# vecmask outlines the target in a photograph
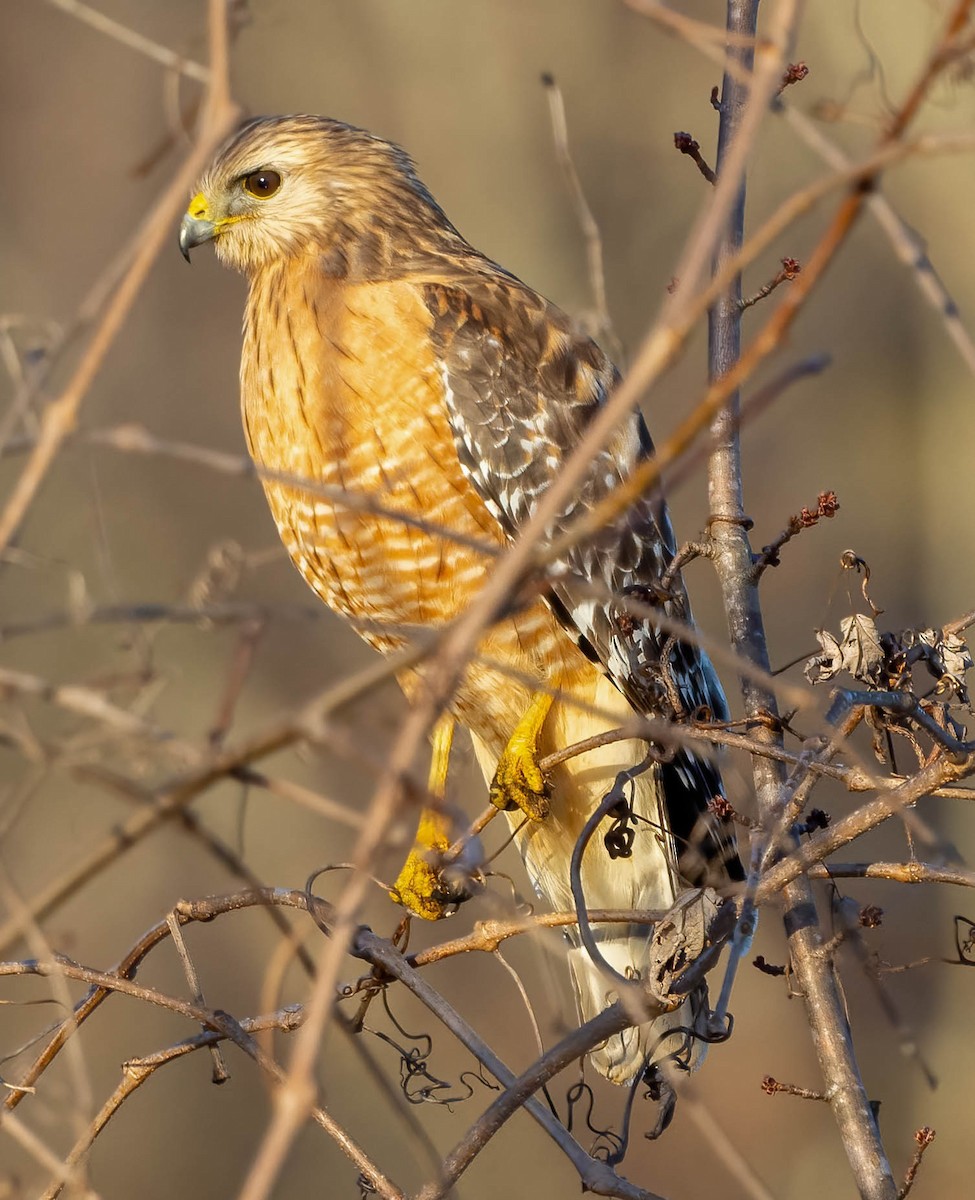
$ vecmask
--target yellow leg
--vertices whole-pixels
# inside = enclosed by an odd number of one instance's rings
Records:
[[[532,819],[539,820],[547,815],[549,808],[546,783],[537,763],[537,744],[540,733],[553,702],[553,694],[539,691],[534,697],[518,724],[499,760],[490,789],[490,799],[495,806],[503,810],[519,809]]]
[[[446,915],[447,906],[458,901],[443,885],[438,868],[440,858],[450,845],[449,826],[441,811],[437,808],[425,807],[420,814],[415,844],[398,876],[391,896],[415,915],[428,920],[437,920]],[[428,788],[432,797],[441,801],[444,796],[454,729],[454,718],[444,713],[434,727],[432,738],[433,743]]]

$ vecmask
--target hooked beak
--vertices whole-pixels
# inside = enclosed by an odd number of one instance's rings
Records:
[[[187,213],[182,219],[179,236],[179,248],[186,262],[190,262],[190,250],[195,247],[213,239],[216,234],[216,227],[213,222],[205,219],[196,218]]]
[[[184,259],[189,262],[191,249],[213,239],[217,233],[216,223],[210,219],[209,207],[202,193],[198,193],[191,202],[181,222],[179,237],[179,246]]]

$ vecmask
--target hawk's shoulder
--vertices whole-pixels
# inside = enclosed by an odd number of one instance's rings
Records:
[[[530,516],[535,504],[582,436],[587,425],[617,380],[615,368],[597,344],[577,328],[562,310],[494,264],[486,260],[454,265],[435,276],[414,281],[429,315],[431,347],[442,378],[444,397],[462,466],[510,535]]]

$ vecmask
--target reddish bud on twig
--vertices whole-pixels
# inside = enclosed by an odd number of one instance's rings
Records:
[[[692,158],[703,176],[713,185],[717,182],[717,176],[704,160],[700,152],[700,145],[689,132],[679,131],[674,134],[674,145],[679,152]]]
[[[809,68],[803,60],[798,62],[789,64],[783,74],[781,83],[777,94],[781,94],[787,87],[795,84],[805,79],[809,73]]]
[[[782,1093],[812,1100],[825,1100],[826,1098],[823,1093],[800,1087],[796,1085],[782,1083],[767,1075],[762,1079],[761,1088],[768,1095]]]
[[[750,830],[756,828],[755,822],[737,810],[726,797],[719,795],[708,801],[707,811],[722,820],[731,821],[742,827]]]
[[[708,803],[707,807],[709,812],[721,819],[731,819],[734,815],[735,810],[727,798],[721,795],[716,795]]]
[[[761,553],[756,556],[753,569],[755,578],[759,578],[766,568],[780,565],[780,549],[804,529],[815,526],[823,518],[832,518],[840,507],[835,491],[830,490],[819,493],[815,510],[804,506],[799,513],[789,517],[785,530],[771,543],[763,547]],[[743,306],[754,301],[742,302]],[[782,260],[785,264],[794,260]]]
[[[741,310],[747,309],[766,297],[777,287],[784,282],[794,280],[801,271],[801,263],[795,258],[782,258],[781,263],[781,268],[771,280],[750,297],[739,301],[739,306]]]
[[[914,1137],[917,1147],[912,1161],[905,1175],[904,1183],[898,1194],[897,1200],[905,1200],[912,1188],[917,1176],[922,1159],[927,1148],[935,1138],[936,1132],[932,1127],[924,1126],[915,1131]]]
[[[832,518],[840,507],[836,493],[831,490],[820,494],[818,498],[818,512],[821,517]]]

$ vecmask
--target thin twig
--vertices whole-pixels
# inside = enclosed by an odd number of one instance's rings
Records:
[[[816,508],[812,510],[803,507],[800,513],[791,515],[785,529],[769,544],[763,547],[761,553],[755,557],[752,572],[754,578],[758,580],[768,567],[779,566],[781,549],[803,531],[816,525],[821,518],[832,518],[840,507],[834,491],[827,491],[819,494]]]
[[[195,966],[187,950],[178,919],[174,911],[167,915],[167,925],[175,948],[183,968],[184,974],[192,995],[193,1002],[201,1007],[205,1007],[206,1003]],[[219,1046],[215,1044],[210,1047],[212,1066],[212,1083],[220,1084],[231,1078]]]
[[[795,279],[801,269],[800,265],[796,259],[784,257],[781,261],[781,267],[775,276],[750,297],[739,300],[739,306],[743,311],[764,299],[781,284]]]
[[[767,1074],[761,1081],[761,1090],[768,1095],[785,1094],[795,1097],[818,1101],[826,1101],[827,1097],[823,1092],[809,1089],[792,1084],[780,1082]]]
[[[926,1150],[936,1137],[936,1131],[930,1127],[926,1126],[917,1130],[915,1136],[916,1149],[911,1163],[906,1173],[904,1183],[897,1195],[897,1200],[906,1200],[913,1187]]]
[[[952,621],[947,623],[943,627],[943,632],[945,636],[954,635],[958,635],[975,623],[975,609],[969,611]]]
[[[699,171],[712,186],[717,183],[717,175],[706,162],[701,154],[699,142],[688,133],[684,131],[677,131],[673,136],[675,148],[683,155],[690,157],[697,166]]]
[[[821,863],[810,867],[808,873],[813,878],[829,880],[851,878],[877,879],[906,884],[937,883],[975,888],[975,871],[959,867],[948,867],[911,860],[906,862],[831,862],[827,865]]]
[[[211,69],[187,57],[180,55],[84,3],[80,0],[46,0],[49,4],[123,45],[143,55],[168,70],[176,72],[207,85],[211,79]]]
[[[60,1185],[69,1182],[77,1189],[74,1193],[82,1200],[99,1200],[98,1194],[86,1185],[84,1173],[76,1164],[61,1160],[47,1146],[42,1139],[14,1114],[7,1114],[0,1125],[0,1129],[13,1139],[57,1180]]]
[[[63,628],[77,628],[91,625],[138,624],[194,624],[206,630],[217,627],[277,621],[306,623],[320,621],[324,610],[321,606],[265,605],[253,602],[228,602],[204,605],[172,605],[156,602],[113,604],[86,609],[81,613],[63,610],[35,616],[0,627],[0,643],[22,637],[44,633]]]
[[[0,667],[0,695],[13,694],[36,697],[71,712],[91,719],[120,735],[141,737],[149,741],[165,741],[171,736],[167,731],[136,715],[111,703],[100,693],[92,688],[76,685],[56,684],[32,674]]]
[[[560,87],[552,74],[544,73],[541,78],[548,100],[556,155],[566,181],[585,243],[589,279],[592,290],[598,333],[606,342],[611,355],[620,367],[621,345],[615,333],[607,299],[602,239],[600,230],[587,199],[570,150],[564,100]]]
[[[460,954],[475,952],[494,953],[503,941],[526,932],[567,927],[577,924],[578,917],[575,912],[542,913],[522,921],[505,921],[491,920],[478,922],[471,933],[409,955],[407,960],[412,966],[421,967]],[[659,911],[590,909],[586,914],[589,924],[620,923],[651,926],[664,914]]]
[[[133,238],[134,251],[130,263],[111,298],[74,373],[60,395],[45,407],[41,417],[40,436],[0,515],[0,556],[4,552],[22,523],[61,446],[76,425],[81,405],[123,326],[160,250],[170,237],[173,224],[184,206],[191,185],[215,149],[232,128],[239,112],[229,97],[227,50],[226,6],[223,0],[210,0],[210,84],[199,138],[179,169],[175,170],[159,201],[140,225]]]

